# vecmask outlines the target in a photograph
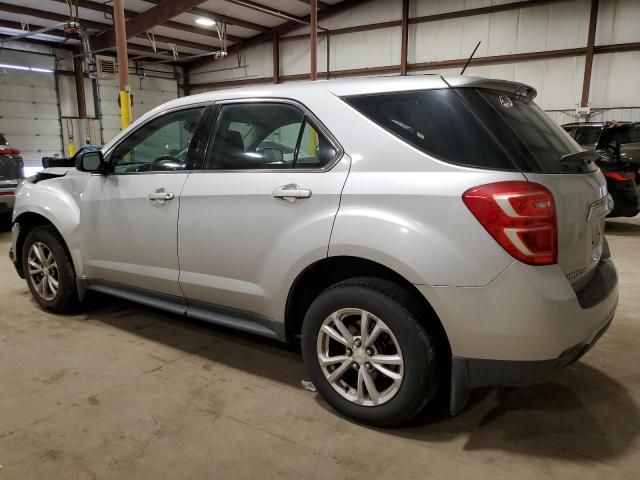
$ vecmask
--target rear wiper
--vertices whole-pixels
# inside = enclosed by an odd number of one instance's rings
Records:
[[[579,166],[588,165],[596,161],[600,158],[600,154],[597,151],[587,150],[564,155],[560,158],[560,163],[568,165],[577,165]]]

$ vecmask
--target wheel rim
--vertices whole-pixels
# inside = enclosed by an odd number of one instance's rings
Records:
[[[30,246],[28,254],[28,273],[35,291],[39,297],[47,301],[52,301],[57,297],[59,290],[59,272],[57,263],[50,249],[43,242],[36,242]]]
[[[317,341],[317,355],[320,367],[328,383],[344,398],[353,403],[364,406],[377,406],[386,403],[396,395],[401,387],[404,371],[404,361],[399,343],[390,328],[380,319],[367,311],[356,308],[348,308],[336,311],[326,318],[321,327]]]

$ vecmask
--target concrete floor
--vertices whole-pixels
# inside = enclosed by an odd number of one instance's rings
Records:
[[[597,346],[580,362],[563,371],[547,384],[531,388],[478,391],[462,415],[444,420],[422,419],[409,428],[386,430],[367,428],[338,417],[315,395],[301,388],[300,381],[306,377],[300,354],[292,348],[104,297],[84,315],[54,316],[37,308],[23,280],[17,278],[7,257],[9,233],[0,234],[0,479],[168,478],[193,479],[290,478],[372,479],[387,473],[395,479],[526,479],[530,478],[595,479],[637,479],[640,471],[640,251],[640,219],[609,222],[608,236],[621,276],[621,300],[614,324]]]

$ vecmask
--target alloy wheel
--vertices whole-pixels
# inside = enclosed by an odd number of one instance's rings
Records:
[[[322,371],[329,384],[344,398],[356,404],[364,406],[379,406],[391,400],[400,390],[404,372],[404,361],[399,343],[392,331],[382,320],[369,312],[356,308],[347,308],[336,311],[327,317],[321,326],[317,341],[317,356]]]
[[[52,301],[57,297],[59,289],[59,272],[57,263],[50,249],[43,242],[34,242],[31,246],[28,253],[28,274],[31,280],[34,289],[40,298],[47,301]]]

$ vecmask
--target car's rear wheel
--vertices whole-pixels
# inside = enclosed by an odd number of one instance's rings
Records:
[[[39,226],[32,229],[27,235],[22,250],[22,263],[27,283],[36,302],[42,307],[56,313],[66,313],[74,310],[79,303],[77,291],[75,271],[62,239],[54,228],[50,226]]]
[[[328,288],[315,299],[305,316],[302,338],[303,354],[315,386],[328,403],[341,413],[368,424],[378,426],[394,426],[405,422],[417,414],[433,396],[436,390],[435,343],[419,321],[421,313],[415,306],[407,292],[395,284],[384,280],[363,277],[345,281]]]

